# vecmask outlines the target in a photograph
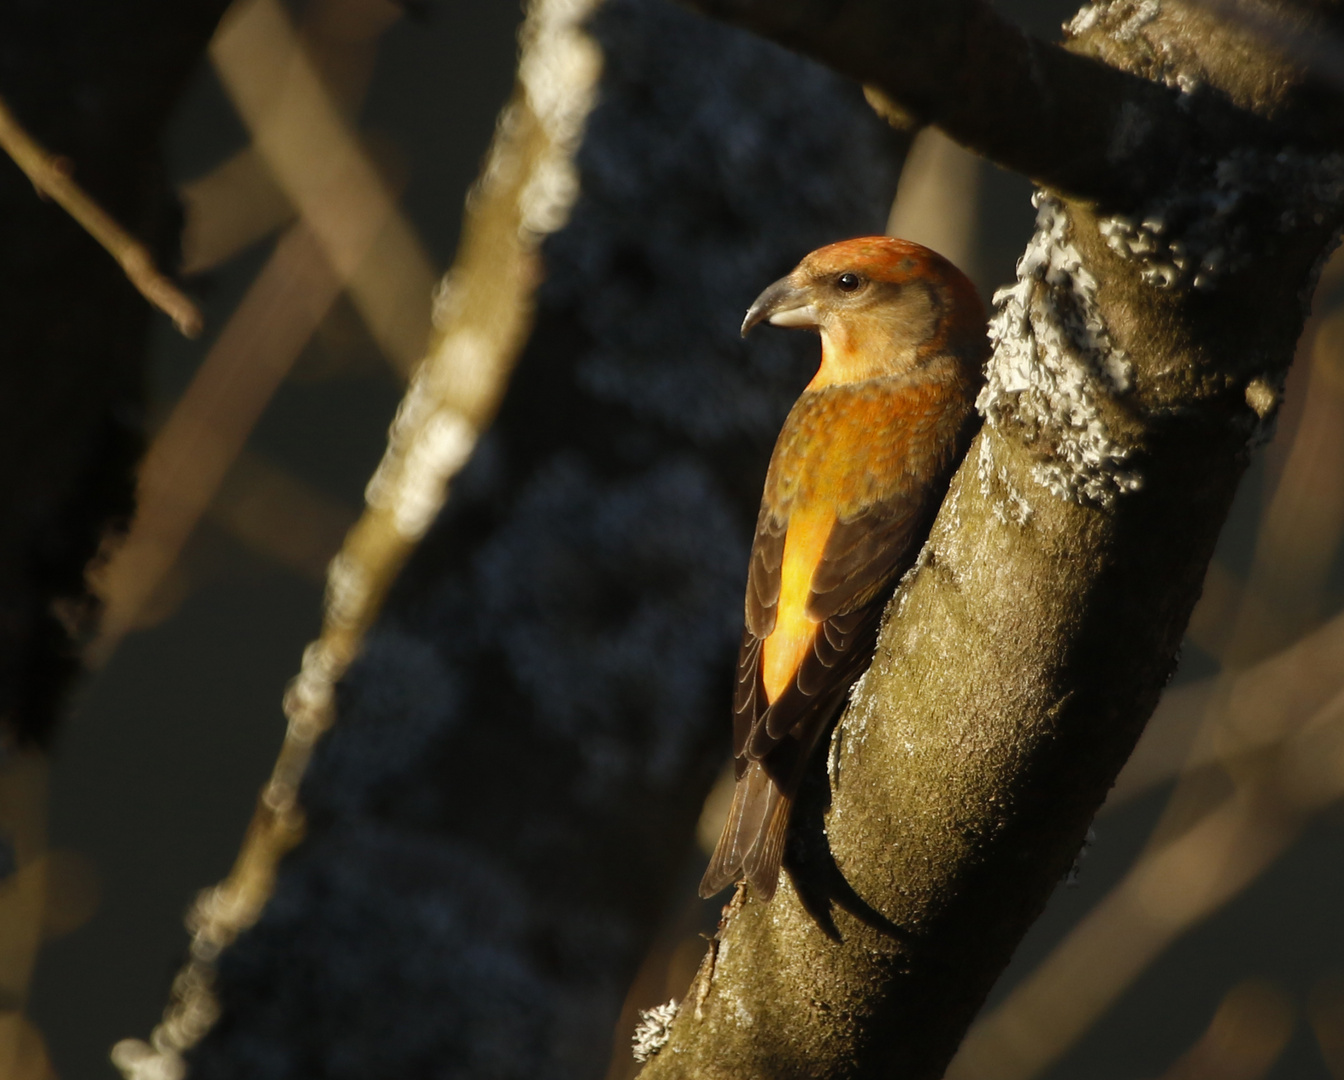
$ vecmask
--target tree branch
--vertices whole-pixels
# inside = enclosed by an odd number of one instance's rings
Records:
[[[76,183],[58,159],[37,143],[20,124],[4,101],[0,98],[0,146],[20,168],[41,194],[52,199],[76,220],[95,241],[116,260],[130,282],[148,302],[169,316],[182,334],[190,338],[198,337],[203,327],[203,318],[196,305],[158,270],[148,249],[121,226]]]
[[[1126,205],[1170,180],[1198,127],[1190,113],[1181,108],[1177,91],[1035,39],[1002,17],[985,0],[843,0],[840,4],[823,0],[684,0],[693,8],[743,27],[821,61],[891,97],[920,123],[937,125],[961,143],[998,164],[1071,196]]]

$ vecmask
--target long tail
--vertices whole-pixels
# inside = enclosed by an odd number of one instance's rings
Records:
[[[792,802],[792,797],[783,793],[766,772],[760,762],[752,761],[737,783],[727,821],[699,888],[700,897],[708,898],[745,875],[762,901],[770,901],[777,886]]]

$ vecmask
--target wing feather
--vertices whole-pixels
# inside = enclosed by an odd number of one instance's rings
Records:
[[[801,725],[805,727],[818,702],[853,682],[870,661],[886,599],[899,576],[913,563],[926,528],[929,508],[903,484],[886,499],[872,505],[851,519],[837,518],[812,578],[808,606],[809,616],[820,621],[810,649],[804,656],[789,687],[768,705],[759,678],[761,651],[758,643],[752,645],[749,658],[745,636],[742,663],[753,667],[755,694],[750,722],[742,715],[735,728],[735,752],[760,761]],[[748,674],[740,665],[739,679]]]
[[[781,573],[788,522],[788,507],[775,512],[763,504],[759,516],[749,565],[745,619],[747,629],[758,638],[765,639],[774,628],[781,585]]]
[[[915,541],[925,532],[925,515],[918,499],[902,494],[897,497],[872,505],[850,520],[838,519],[832,529],[825,550],[812,579],[808,607],[808,615],[821,621],[862,608],[910,566],[917,552]]]
[[[739,655],[738,668],[733,707],[734,732],[733,739],[733,753],[739,763],[738,771],[739,777],[744,766],[744,752],[751,733],[765,707],[760,664],[760,652],[763,639],[755,636],[749,628],[743,634]]]

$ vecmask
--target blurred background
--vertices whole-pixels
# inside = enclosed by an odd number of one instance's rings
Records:
[[[152,448],[142,473],[141,520],[102,578],[110,608],[89,675],[57,739],[49,776],[11,777],[11,787],[48,800],[46,879],[36,923],[43,936],[32,973],[24,1035],[14,1040],[12,1076],[114,1077],[110,1046],[155,1027],[188,944],[182,916],[198,891],[227,875],[285,732],[282,696],[321,625],[326,567],[356,520],[411,370],[430,332],[434,286],[456,251],[464,206],[513,83],[521,10],[498,0],[434,0],[405,9],[379,0],[298,0],[288,6],[318,80],[288,97],[310,111],[287,116],[264,89],[276,35],[217,37],[173,119],[165,152],[184,208],[183,272],[207,319],[203,338],[186,342],[162,319],[153,338]],[[1344,263],[1327,266],[1272,443],[1255,456],[1225,532],[1173,684],[1148,735],[1096,823],[1093,843],[1016,955],[949,1075],[964,1079],[1344,1078],[1344,778],[1313,767],[1339,749],[1344,709]],[[1033,222],[1028,183],[978,162],[930,132],[913,143],[891,214],[891,232],[927,243],[965,267],[986,297],[1008,281]],[[637,1071],[626,1050],[638,1011],[684,993],[719,905],[694,899],[695,866],[628,994],[607,1075],[615,1080]],[[1001,6],[1030,30],[1053,39],[1073,7],[1050,0],[1015,0]],[[345,203],[322,202],[315,182],[345,153],[364,163]],[[723,790],[711,794],[700,833],[712,845]]]

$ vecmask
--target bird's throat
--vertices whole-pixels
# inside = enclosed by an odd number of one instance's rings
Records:
[[[822,358],[819,370],[806,388],[814,391],[833,386],[853,384],[877,377],[892,375],[910,370],[915,366],[917,349],[914,344],[877,319],[854,319],[843,322],[837,320],[831,325],[821,327]]]

